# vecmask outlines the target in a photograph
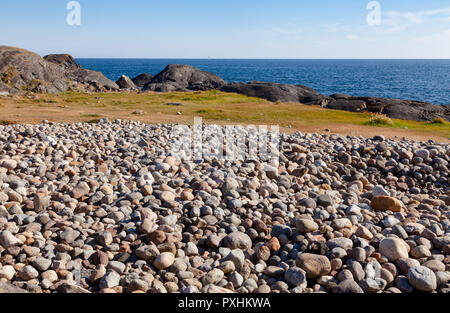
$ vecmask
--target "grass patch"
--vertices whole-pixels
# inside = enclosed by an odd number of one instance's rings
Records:
[[[368,121],[364,123],[364,125],[373,126],[394,126],[394,123],[392,119],[384,115],[380,114],[375,114],[377,115],[373,115]]]
[[[219,109],[202,109],[194,111],[194,114],[198,114],[202,116],[203,118],[217,120],[226,120],[227,118],[227,116],[223,110]]]
[[[21,90],[28,92],[36,93],[40,91],[40,87],[44,85],[41,81],[37,79],[34,79],[27,84],[27,85],[21,87],[20,86]]]
[[[219,110],[207,109],[200,109],[202,110],[197,110],[193,113],[203,114],[218,113],[223,113],[223,110]]]
[[[17,72],[16,72],[14,67],[12,66],[11,66],[4,72],[0,74],[0,81],[1,81],[10,87],[13,87],[12,81],[11,81],[13,77],[17,75]]]
[[[437,118],[433,119],[430,123],[427,124],[434,125],[448,125],[449,123],[448,121],[441,117]]]

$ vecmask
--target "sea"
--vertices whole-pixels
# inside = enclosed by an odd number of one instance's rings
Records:
[[[450,59],[438,60],[350,60],[299,59],[179,59],[84,59],[75,60],[85,68],[101,72],[114,82],[124,74],[132,78],[142,73],[147,73],[155,75],[161,71],[169,64],[187,64],[218,75],[228,82],[241,82],[256,81],[273,82],[308,86],[323,94],[330,95],[336,93],[342,93],[354,96],[369,96],[423,101],[444,105],[450,104]]]

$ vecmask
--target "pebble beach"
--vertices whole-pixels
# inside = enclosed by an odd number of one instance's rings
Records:
[[[372,138],[343,136],[332,134],[280,134],[280,154],[278,167],[269,167],[256,160],[235,161],[206,158],[199,160],[179,160],[170,154],[170,133],[175,125],[165,124],[150,125],[135,121],[101,119],[99,123],[56,123],[44,121],[40,124],[0,126],[0,288],[37,293],[408,293],[450,293],[450,196],[449,173],[450,145],[431,141],[391,140],[378,135]]]

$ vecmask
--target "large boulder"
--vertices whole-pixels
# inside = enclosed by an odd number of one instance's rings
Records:
[[[259,82],[250,82],[248,83],[232,83],[225,85],[221,88],[221,91],[228,92],[234,92],[248,96],[262,98],[274,102],[280,101],[283,102],[291,102],[309,104],[320,104],[329,97],[320,94],[315,90],[305,86],[299,85],[296,86],[292,85],[273,83]]]
[[[57,93],[66,91],[69,87],[69,83],[65,73],[65,69],[59,65],[46,61],[37,54],[20,48],[5,46],[0,46],[0,91],[6,91],[13,94],[29,91],[36,92]]]
[[[71,81],[74,89],[78,91],[97,91],[101,92],[106,91],[116,91],[120,89],[118,85],[114,82],[105,77],[102,73],[98,72],[92,70],[84,69],[78,64],[76,62],[73,57],[67,54],[49,54],[51,55],[44,56],[44,60],[48,61],[49,63],[56,64],[63,68],[66,78]]]
[[[146,73],[142,73],[144,74],[141,74],[132,79],[132,81],[135,85],[136,86],[142,88],[149,83],[150,83],[154,76]]]
[[[122,75],[116,82],[120,89],[136,89],[136,85],[134,83],[128,76],[124,75]]]
[[[187,65],[170,64],[161,72],[154,77],[151,82],[145,85],[143,89],[145,91],[156,91],[160,92],[179,91],[202,90],[220,89],[225,83],[220,77],[214,74],[200,70],[194,67]]]

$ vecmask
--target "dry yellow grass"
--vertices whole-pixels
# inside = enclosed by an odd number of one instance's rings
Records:
[[[394,123],[391,118],[388,117],[382,114],[374,114],[365,124],[365,125],[376,126],[394,126]]]

